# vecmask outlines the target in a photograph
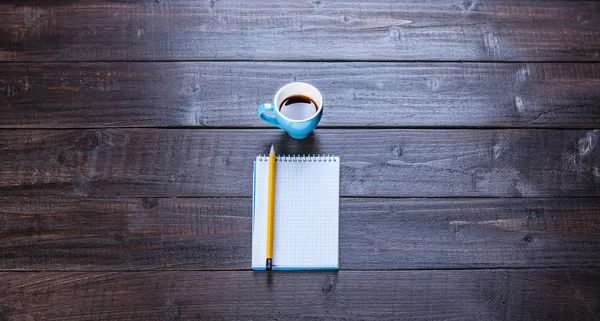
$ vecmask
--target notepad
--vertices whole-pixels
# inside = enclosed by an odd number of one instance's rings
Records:
[[[339,174],[339,158],[330,156],[277,156],[275,175],[274,222],[273,235],[273,270],[304,270],[339,269]],[[252,226],[252,269],[257,270],[265,270],[268,190],[268,156],[259,156],[254,163],[253,215]]]

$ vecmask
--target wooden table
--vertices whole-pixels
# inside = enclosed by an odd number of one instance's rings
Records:
[[[0,4],[0,320],[349,320],[599,320],[600,312],[600,4],[592,1],[473,1],[301,0],[230,1],[220,0],[6,0]],[[271,142],[283,153],[335,154],[341,157],[340,272],[255,273],[250,270],[252,162],[257,154],[267,152]],[[258,120],[255,105],[269,101],[279,87],[291,81],[306,81],[321,89],[327,103],[321,125],[309,139],[297,141]]]

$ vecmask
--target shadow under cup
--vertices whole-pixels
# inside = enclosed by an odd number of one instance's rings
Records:
[[[284,86],[276,93],[272,104],[267,103],[259,105],[257,109],[259,118],[268,123],[278,127],[284,130],[292,137],[296,139],[301,139],[306,138],[319,123],[323,113],[323,99],[321,93],[313,86],[309,84],[301,82],[294,82]],[[280,108],[281,104],[287,99],[294,96],[304,96],[310,98],[316,105],[316,110],[313,115],[305,119],[292,119],[285,116],[281,113]]]

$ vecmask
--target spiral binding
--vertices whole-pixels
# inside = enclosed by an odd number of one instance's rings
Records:
[[[276,162],[337,162],[337,158],[335,156],[327,154],[327,155],[323,154],[322,156],[321,154],[315,155],[316,154],[310,155],[276,155]],[[269,155],[259,155],[257,158],[258,161],[265,162],[269,161]]]

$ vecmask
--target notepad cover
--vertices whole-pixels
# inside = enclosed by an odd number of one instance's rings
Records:
[[[278,156],[275,173],[274,231],[273,238],[273,270],[306,270],[339,269],[339,158],[326,156],[295,156]],[[254,182],[252,234],[252,269],[257,270],[265,270],[266,254],[266,246],[268,175],[268,156],[259,156],[254,163]]]

